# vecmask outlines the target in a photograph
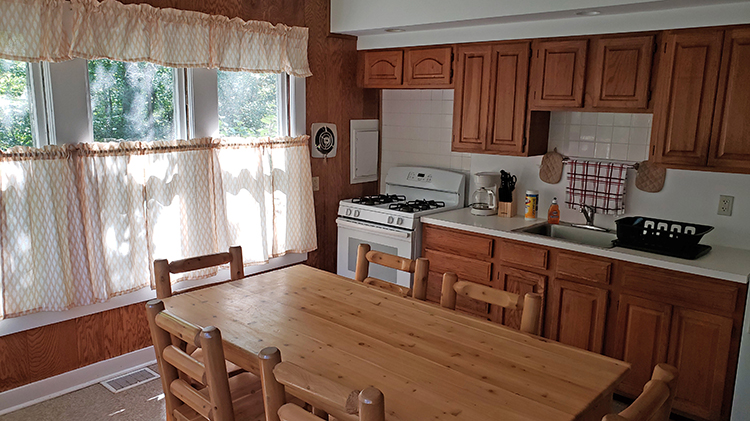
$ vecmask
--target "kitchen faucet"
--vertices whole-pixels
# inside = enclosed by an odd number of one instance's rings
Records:
[[[608,232],[609,230],[605,228],[599,227],[594,225],[594,218],[596,213],[596,209],[590,205],[580,204],[581,212],[586,220],[586,224],[570,224],[573,226],[581,228],[584,228],[596,231]]]

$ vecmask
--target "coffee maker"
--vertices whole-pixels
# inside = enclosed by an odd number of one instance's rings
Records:
[[[472,193],[470,205],[472,215],[482,215],[480,216],[496,215],[498,210],[498,185],[500,178],[500,174],[492,172],[479,172],[474,175],[475,177],[476,190]]]

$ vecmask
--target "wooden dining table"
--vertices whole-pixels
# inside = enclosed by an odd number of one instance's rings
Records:
[[[293,362],[313,372],[337,381],[353,390],[373,385],[384,393],[387,420],[415,421],[420,420],[545,420],[599,420],[608,412],[613,391],[629,370],[628,363],[521,332],[429,303],[399,296],[340,276],[304,265],[297,265],[170,297],[164,300],[167,310],[202,327],[212,325],[221,329],[227,359],[251,372],[259,373],[257,353],[265,347],[274,346],[280,349],[283,360]]]

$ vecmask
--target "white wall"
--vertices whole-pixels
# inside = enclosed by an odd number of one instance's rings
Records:
[[[505,170],[517,176],[516,198],[519,215],[523,210],[523,198],[526,188],[540,191],[540,213],[545,215],[553,197],[564,198],[566,182],[566,176],[557,185],[550,185],[540,181],[538,174],[542,157],[514,157],[479,154],[462,154],[450,152],[450,118],[441,120],[440,133],[448,133],[436,138],[431,135],[436,127],[425,125],[424,118],[437,109],[431,100],[414,98],[440,98],[439,91],[395,91],[383,90],[383,163],[382,172],[383,178],[390,167],[396,165],[424,165],[443,168],[453,168],[472,172]],[[635,188],[635,171],[629,170],[625,202],[627,215],[644,215],[660,218],[711,225],[716,229],[705,236],[702,243],[750,249],[750,175],[727,174],[696,171],[668,170],[664,188],[660,193],[646,193]],[[719,195],[731,195],[735,197],[733,215],[729,217],[716,215]],[[561,206],[561,220],[573,222],[584,222],[580,213]],[[596,224],[614,228],[615,216],[597,215]],[[569,115],[552,118],[553,133],[555,121],[572,120],[572,113],[563,113]],[[630,131],[644,125],[641,119],[631,120]],[[448,97],[451,90],[445,90],[442,97]]]
[[[730,3],[717,1],[657,1],[638,6],[654,8],[681,5],[694,6],[673,9],[618,13],[632,9],[632,6],[614,6],[613,14],[604,13],[595,17],[580,17],[569,11],[536,14],[532,12],[519,17],[509,17],[502,15],[493,18],[494,8],[484,9],[481,0],[452,2],[456,7],[442,7],[434,5],[432,0],[374,2],[343,0],[332,0],[331,31],[358,35],[358,49],[367,49],[517,39],[657,30],[693,27],[739,24],[750,22],[750,2],[742,0]],[[489,18],[481,18],[461,20],[455,16],[467,16],[482,15],[487,9]],[[383,28],[405,27],[407,31],[399,33],[385,33]],[[549,9],[559,2],[544,1]],[[572,2],[584,5],[595,3],[588,1]],[[454,8],[467,11],[459,14]],[[601,5],[609,2],[595,1]],[[532,2],[513,2],[523,4]]]

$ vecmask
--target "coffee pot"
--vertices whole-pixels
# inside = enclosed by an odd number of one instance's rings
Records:
[[[477,189],[472,193],[470,206],[472,214],[484,216],[497,214],[498,206],[498,184],[501,174],[492,172],[481,172],[475,174],[475,182]]]

